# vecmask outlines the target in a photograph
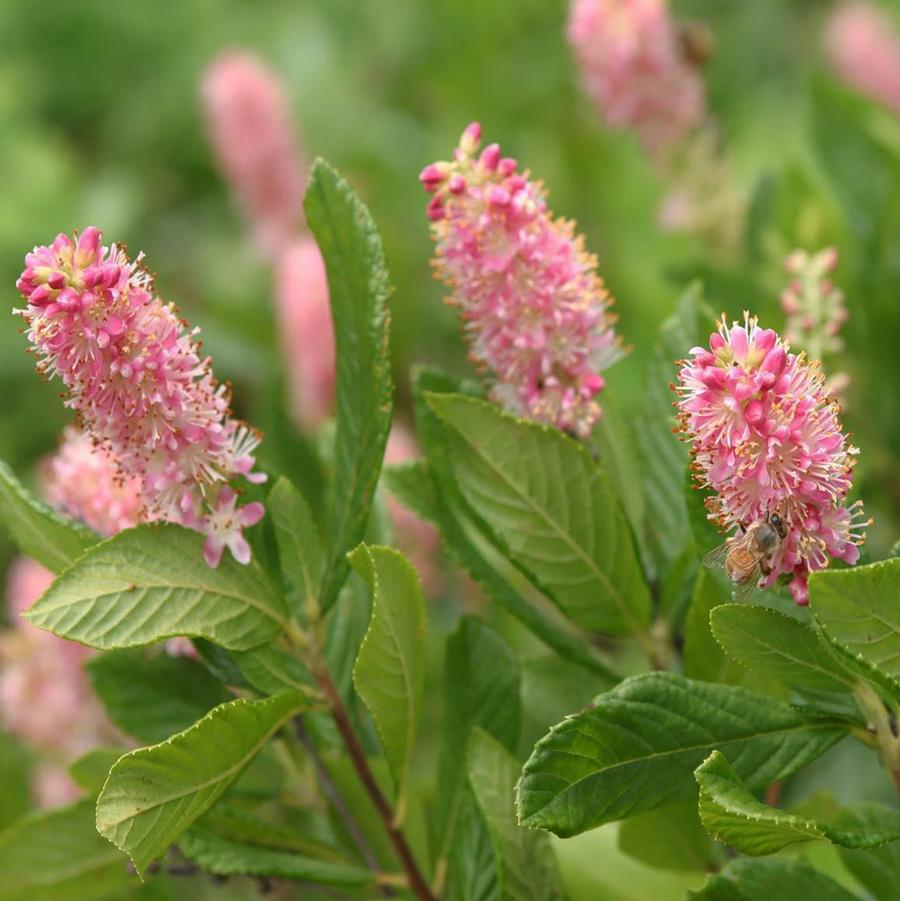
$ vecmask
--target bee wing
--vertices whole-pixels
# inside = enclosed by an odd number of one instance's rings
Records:
[[[730,549],[729,543],[727,541],[706,554],[702,560],[702,566],[709,568],[723,568]]]
[[[755,577],[746,581],[733,584],[732,599],[735,603],[741,603],[746,602],[754,590],[757,586],[757,578]]]

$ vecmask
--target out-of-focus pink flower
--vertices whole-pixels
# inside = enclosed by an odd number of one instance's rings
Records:
[[[82,668],[83,662],[92,652],[84,646],[63,640],[50,633],[36,629],[21,619],[20,614],[40,596],[52,581],[53,575],[29,558],[19,558],[11,567],[7,588],[7,602],[13,628],[0,634],[0,720],[3,726],[34,748],[63,761],[71,760],[98,744],[111,739],[112,731],[99,704],[93,696]],[[56,803],[70,799],[72,788],[59,770],[53,768],[44,772],[38,771],[37,795],[44,803]]]
[[[828,19],[824,34],[825,49],[832,68],[847,84],[881,104],[894,113],[900,116],[900,37],[896,24],[886,12],[876,4],[859,0],[850,0],[839,5]]]
[[[431,524],[419,518],[416,514],[388,494],[387,505],[395,529],[397,546],[409,557],[419,574],[426,594],[432,596],[438,594],[443,586],[443,575],[438,559],[441,543],[440,535]],[[401,422],[394,420],[388,439],[384,460],[388,464],[397,464],[418,459],[421,454],[414,434]]]
[[[308,428],[314,428],[330,415],[334,404],[335,382],[335,346],[326,273],[319,249],[312,237],[294,239],[278,257],[277,280],[277,303],[283,352],[286,362],[292,410],[298,423]]]
[[[303,166],[294,136],[288,103],[280,79],[259,59],[246,51],[227,52],[214,60],[204,75],[201,94],[210,137],[220,169],[238,198],[247,216],[252,220],[262,249],[269,254],[276,254],[293,235],[300,224],[302,215]]]
[[[49,503],[65,515],[83,522],[93,530],[106,537],[137,524],[142,518],[141,483],[137,477],[120,475],[116,462],[102,446],[96,445],[83,433],[72,426],[65,430],[58,450],[43,463],[42,470],[44,492]]]
[[[845,504],[852,481],[853,457],[858,451],[844,440],[836,403],[829,398],[819,364],[792,353],[772,329],[763,329],[746,312],[743,324],[722,322],[710,339],[709,348],[695,347],[681,368],[677,385],[680,429],[691,442],[694,475],[699,486],[716,492],[707,500],[710,517],[723,531],[745,527],[769,514],[778,513],[786,524],[787,535],[773,561],[773,571],[762,583],[770,586],[781,574],[792,574],[790,588],[797,603],[805,603],[807,574],[827,566],[833,557],[851,564],[857,561],[865,523],[861,503]]]
[[[784,265],[792,280],[781,295],[782,308],[786,314],[785,338],[805,350],[812,359],[819,359],[843,349],[844,343],[839,333],[848,316],[843,293],[829,278],[839,262],[836,248],[829,247],[813,254],[797,249],[786,258]],[[834,373],[825,384],[832,396],[839,397],[849,384],[849,376],[843,373]]]
[[[171,656],[197,657],[196,649],[190,639],[186,637],[180,636],[165,641],[165,652]]]
[[[596,398],[605,383],[600,373],[624,353],[613,328],[615,318],[609,311],[611,300],[596,269],[597,259],[585,251],[582,238],[574,234],[574,223],[550,215],[542,185],[517,170],[516,160],[501,157],[499,145],[491,144],[479,154],[481,127],[475,122],[464,131],[453,162],[436,162],[421,172],[420,181],[433,196],[428,209],[436,246],[435,273],[453,292],[448,302],[459,307],[473,359],[491,373],[493,398],[513,411],[585,437],[602,412]]]
[[[720,253],[732,254],[739,245],[743,233],[747,201],[745,194],[735,182],[731,165],[714,130],[709,128],[699,131],[683,142],[669,159],[667,169],[668,181],[666,194],[658,210],[658,224],[666,231],[686,233],[700,237]]]
[[[665,0],[573,0],[566,32],[578,63],[586,92],[610,127],[634,131],[649,154],[655,155],[683,139],[705,116],[705,90],[697,69],[686,60]]]
[[[201,357],[196,328],[190,331],[173,307],[154,294],[151,276],[118,246],[102,247],[100,231],[90,226],[75,241],[61,233],[49,247],[39,247],[25,257],[26,267],[16,285],[28,304],[17,312],[28,324],[27,334],[38,357],[37,370],[48,377],[59,376],[67,390],[67,405],[75,410],[87,435],[115,458],[122,476],[139,480],[146,519],[174,521],[207,534],[211,553],[222,531],[219,496],[231,481],[241,476],[255,482],[266,478],[252,472],[259,434],[230,416],[228,387],[216,383],[208,357]]]
[[[83,793],[63,767],[53,764],[41,763],[37,768],[33,778],[33,790],[38,806],[44,808],[54,808],[68,804],[80,797]]]

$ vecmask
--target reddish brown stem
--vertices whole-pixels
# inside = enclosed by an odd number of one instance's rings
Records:
[[[329,705],[332,715],[358,776],[380,817],[408,879],[410,889],[420,901],[436,901],[436,898],[423,878],[403,834],[396,826],[392,809],[377,783],[366,759],[365,753],[357,737],[343,702],[329,672],[324,666],[315,667],[315,677],[319,687]]]

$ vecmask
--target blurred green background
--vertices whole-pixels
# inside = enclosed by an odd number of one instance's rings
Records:
[[[163,298],[173,300],[202,332],[219,378],[233,380],[237,411],[250,422],[271,422],[270,388],[280,369],[270,269],[254,250],[246,223],[215,168],[197,98],[201,73],[218,52],[239,46],[257,52],[284,78],[307,157],[325,156],[347,176],[369,205],[382,232],[394,284],[394,362],[400,409],[409,405],[408,367],[421,361],[469,374],[454,312],[441,303],[443,289],[431,278],[425,195],[416,178],[425,163],[448,157],[466,123],[479,119],[487,141],[497,141],[547,184],[554,211],[577,220],[615,298],[621,333],[634,352],[608,373],[608,390],[638,428],[645,366],[658,328],[690,281],[702,278],[710,307],[735,317],[748,308],[767,326],[781,329],[782,257],[796,245],[812,250],[833,243],[842,255],[835,279],[847,295],[846,349],[835,363],[853,379],[846,398],[845,425],[861,448],[856,486],[876,524],[870,530],[870,556],[884,556],[900,533],[900,121],[834,80],[821,54],[820,29],[830,4],[814,0],[690,0],[672,4],[679,17],[704,20],[713,35],[713,54],[705,69],[711,108],[738,188],[749,199],[746,226],[739,246],[728,253],[698,237],[663,233],[655,221],[666,187],[630,135],[606,131],[581,91],[564,36],[565,0],[160,0],[146,3],[54,0],[1,0],[0,9],[0,280],[11,308],[24,252],[62,232],[96,223],[110,239],[145,252]],[[34,462],[53,447],[68,416],[58,399],[59,386],[38,380],[14,316],[0,314],[0,454],[25,478]],[[606,839],[586,836],[561,850],[563,860],[579,861]],[[633,878],[620,873],[610,864],[609,886]],[[661,898],[649,872],[646,895]]]
[[[661,233],[655,219],[666,188],[628,134],[606,132],[580,90],[563,34],[567,5],[563,0],[273,0],[158,0],[151,4],[50,0],[37,12],[25,0],[5,0],[0,6],[0,276],[12,305],[23,252],[61,231],[96,223],[108,237],[145,252],[165,298],[174,300],[203,332],[219,376],[236,382],[239,411],[252,421],[259,388],[276,366],[270,273],[248,242],[248,230],[215,169],[199,110],[198,85],[205,66],[223,49],[243,46],[259,53],[285,80],[307,156],[323,155],[344,171],[367,200],[384,236],[394,282],[395,363],[401,404],[407,399],[409,363],[422,360],[466,371],[454,316],[430,274],[425,198],[415,176],[425,163],[448,156],[466,122],[481,119],[487,140],[496,140],[546,182],[555,211],[577,220],[617,301],[621,332],[634,353],[610,372],[610,385],[627,413],[638,410],[645,362],[658,324],[692,278],[704,278],[711,308],[736,316],[746,307],[779,329],[780,256],[796,244],[811,249],[833,242],[842,254],[836,280],[848,296],[847,350],[840,366],[853,377],[845,421],[862,448],[858,473],[862,492],[877,522],[870,535],[877,556],[896,540],[900,489],[900,397],[900,302],[896,286],[900,272],[900,122],[837,83],[827,70],[820,51],[820,25],[829,4],[810,0],[689,0],[673,4],[679,17],[705,20],[715,40],[706,73],[710,102],[737,185],[751,198],[747,227],[738,253],[724,254],[697,238]],[[16,319],[0,316],[0,455],[20,471],[53,444],[66,416],[57,399],[58,385],[42,385],[32,374]]]

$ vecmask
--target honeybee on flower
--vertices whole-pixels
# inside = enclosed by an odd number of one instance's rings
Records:
[[[749,597],[761,576],[770,574],[773,559],[787,535],[786,527],[780,515],[767,512],[764,518],[753,523],[738,535],[731,537],[704,557],[703,563],[707,566],[721,566],[732,583],[734,601],[742,601]]]

